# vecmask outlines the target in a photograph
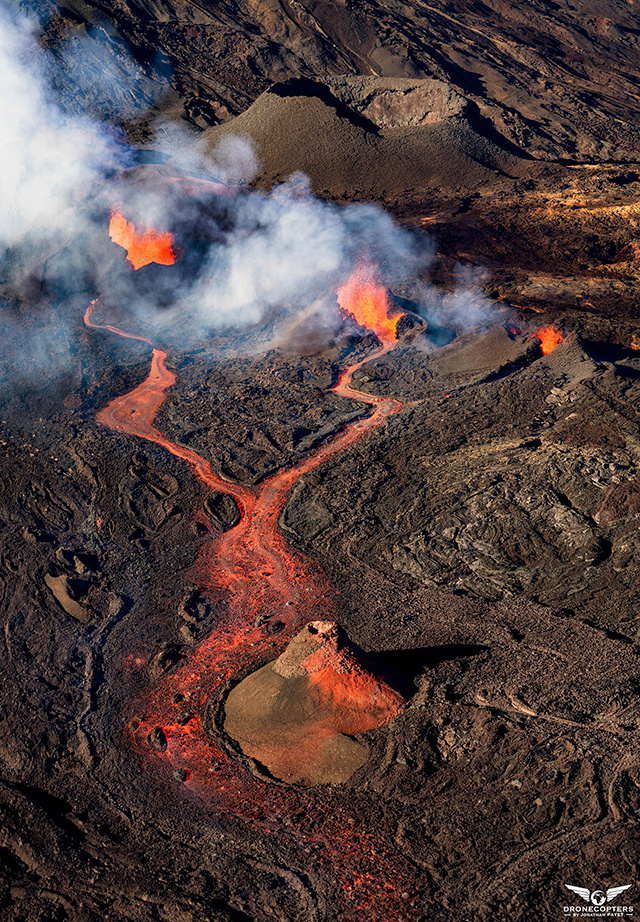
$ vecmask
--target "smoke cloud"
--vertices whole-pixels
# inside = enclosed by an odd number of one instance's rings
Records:
[[[0,253],[16,245],[68,235],[99,181],[117,167],[126,165],[127,153],[105,129],[87,119],[65,115],[48,94],[43,54],[36,41],[30,25],[22,18],[10,18],[6,10],[0,9],[0,120]]]
[[[314,198],[307,177],[298,174],[268,193],[247,187],[260,168],[249,139],[226,137],[212,154],[203,147],[196,133],[166,122],[157,125],[155,144],[169,159],[167,168],[136,166],[132,152],[115,131],[82,115],[70,115],[54,97],[52,71],[57,65],[38,45],[33,29],[23,20],[0,12],[0,78],[3,88],[0,107],[3,129],[0,142],[0,259],[4,259],[8,277],[25,255],[39,251],[42,281],[60,303],[72,293],[90,299],[103,292],[105,304],[127,306],[138,325],[173,335],[203,335],[210,330],[241,329],[279,317],[295,317],[299,338],[302,319],[308,315],[315,337],[331,334],[341,320],[333,294],[362,259],[377,266],[380,282],[392,288],[428,271],[435,251],[431,240],[399,227],[381,207],[369,203],[340,206]],[[117,207],[138,227],[172,232],[178,248],[177,264],[169,269],[153,265],[134,272],[125,264],[125,253],[107,238],[110,208]],[[470,323],[486,312],[486,303],[478,296],[477,280],[465,275],[456,293],[443,297],[425,286],[421,300],[424,312]],[[316,305],[325,305],[322,323]]]

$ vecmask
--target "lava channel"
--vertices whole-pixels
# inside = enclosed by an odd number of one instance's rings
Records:
[[[137,718],[129,723],[141,762],[152,761],[162,775],[176,777],[210,804],[271,834],[282,834],[282,823],[287,818],[287,832],[307,848],[312,847],[333,875],[339,875],[348,902],[343,919],[366,912],[368,919],[389,922],[406,918],[400,894],[407,889],[410,869],[398,855],[387,852],[373,834],[347,827],[337,811],[326,810],[327,793],[316,789],[302,790],[264,781],[251,774],[203,730],[202,719],[208,700],[223,693],[233,678],[247,672],[252,666],[275,658],[301,628],[311,620],[338,620],[335,592],[316,563],[288,546],[277,525],[290,488],[301,477],[382,425],[386,418],[402,410],[402,402],[360,392],[351,387],[352,374],[362,365],[389,352],[396,345],[390,327],[384,325],[388,303],[385,289],[374,290],[370,276],[364,296],[355,281],[342,290],[342,310],[359,318],[351,306],[366,301],[379,315],[368,318],[382,331],[382,346],[368,356],[341,371],[333,393],[374,407],[372,415],[347,424],[301,463],[272,475],[255,490],[221,479],[202,456],[165,438],[153,423],[167,391],[177,379],[165,366],[166,354],[144,338],[92,321],[93,301],[83,317],[87,326],[146,342],[153,348],[149,377],[136,388],[112,401],[97,414],[97,421],[111,430],[153,442],[186,462],[205,487],[234,497],[240,512],[240,523],[223,534],[213,533],[187,575],[203,592],[225,600],[225,614],[212,633],[189,652],[186,659],[133,706]],[[273,612],[285,626],[275,637],[256,627],[257,616]]]

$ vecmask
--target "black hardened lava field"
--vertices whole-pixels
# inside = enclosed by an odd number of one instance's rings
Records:
[[[0,7],[0,602],[0,921],[14,922],[529,922],[606,917],[631,921],[640,908],[640,28],[636,0],[402,2],[119,0],[6,0]]]

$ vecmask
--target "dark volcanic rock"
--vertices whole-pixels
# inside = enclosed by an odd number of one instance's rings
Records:
[[[613,484],[606,489],[599,509],[594,517],[599,524],[610,525],[620,520],[631,518],[640,514],[640,481],[627,481]]]
[[[305,798],[270,831],[220,812],[174,775],[182,760],[158,775],[154,766],[170,755],[175,728],[197,724],[198,709],[187,690],[169,693],[172,722],[146,724],[148,713],[132,708],[142,688],[160,693],[162,679],[150,676],[149,660],[181,644],[180,625],[220,638],[224,599],[207,599],[185,578],[204,541],[190,520],[206,499],[188,467],[160,447],[110,433],[94,423],[95,407],[141,382],[149,362],[81,336],[82,304],[72,303],[69,327],[77,316],[78,372],[49,392],[25,390],[7,399],[0,432],[4,453],[0,496],[2,573],[0,592],[6,614],[0,660],[5,676],[0,745],[4,834],[0,878],[7,919],[51,918],[62,894],[73,918],[81,902],[96,919],[104,918],[106,893],[114,914],[142,921],[159,905],[168,917],[317,920],[316,905],[327,905],[326,919],[344,918],[346,907],[327,861],[303,850],[326,835],[329,824],[408,862],[406,893],[422,893],[429,870],[428,897],[402,901],[410,922],[458,916],[496,918],[528,919],[533,911],[552,918],[559,901],[554,887],[538,889],[539,879],[570,880],[577,861],[595,880],[616,876],[637,843],[638,660],[633,642],[638,630],[638,531],[632,496],[607,490],[638,481],[638,360],[615,341],[631,342],[632,326],[565,312],[565,327],[582,331],[545,358],[510,366],[514,343],[504,331],[488,338],[504,376],[492,380],[487,347],[469,335],[443,350],[423,351],[405,344],[363,370],[356,386],[415,402],[357,445],[297,481],[281,520],[287,538],[320,563],[339,593],[340,620],[358,645],[396,668],[416,691],[409,705],[388,724],[365,734],[370,757],[341,785],[266,787]],[[155,421],[161,432],[189,436],[215,468],[227,458],[246,482],[286,460],[363,410],[326,392],[341,356],[329,355],[214,361],[205,353],[180,370],[173,409],[163,407]],[[132,601],[130,605],[98,608],[87,625],[66,614],[43,579],[60,572]],[[254,632],[261,646],[280,642],[285,613],[276,612]],[[151,766],[132,755],[128,734],[139,728]],[[242,439],[246,430],[275,438],[259,465],[258,439]],[[599,521],[604,497],[615,505],[616,520]],[[227,762],[211,764],[211,778],[226,780]],[[83,883],[98,861],[100,889]],[[496,876],[496,865],[508,851],[508,867]],[[222,420],[211,436],[210,419]]]
[[[556,919],[576,870],[590,887],[635,880],[640,849],[638,646],[640,635],[640,334],[638,29],[633,2],[389,2],[125,0],[32,0],[19,5],[42,24],[41,42],[62,63],[54,79],[63,111],[105,117],[145,149],[121,188],[145,187],[145,174],[167,184],[177,179],[166,134],[153,132],[157,115],[188,128],[210,149],[229,134],[247,133],[258,146],[261,188],[306,169],[316,192],[336,201],[374,200],[435,241],[436,262],[403,296],[417,304],[436,280],[441,339],[430,315],[426,337],[405,333],[395,349],[354,376],[357,388],[411,403],[343,455],[334,455],[294,485],[278,524],[289,541],[324,568],[344,628],[377,662],[394,666],[415,694],[391,721],[360,735],[363,708],[332,697],[354,670],[325,668],[324,697],[299,661],[286,676],[268,665],[230,692],[248,747],[283,779],[344,782],[306,786],[254,780],[230,742],[222,757],[203,763],[213,783],[199,788],[175,752],[176,738],[194,742],[205,705],[186,687],[168,692],[162,683],[226,638],[225,593],[207,598],[187,579],[212,526],[232,536],[238,507],[218,493],[208,497],[188,466],[162,448],[97,426],[96,411],[146,378],[149,347],[86,332],[81,319],[96,280],[89,270],[65,281],[67,247],[11,285],[3,282],[2,381],[0,511],[0,671],[0,914],[4,920],[169,920],[173,922],[337,922],[357,914],[378,922],[400,915],[411,922]],[[223,477],[254,486],[277,470],[295,465],[349,421],[372,412],[329,391],[349,352],[363,356],[373,340],[327,342],[326,329],[301,313],[283,338],[265,330],[248,343],[216,336],[191,353],[182,324],[157,324],[178,378],[154,421],[164,436],[200,452]],[[468,306],[455,274],[458,261],[486,267],[484,289],[494,302],[519,306],[521,335],[500,326],[462,331],[456,309]],[[265,621],[249,616],[242,675],[283,649],[288,612],[271,607]],[[545,359],[529,337],[550,314],[572,336]],[[173,302],[175,281],[147,266],[138,282]],[[138,705],[166,693],[166,724]],[[243,792],[219,808],[220,791],[240,778]],[[232,683],[234,659],[206,663]],[[89,242],[92,261],[103,257],[106,233]],[[332,842],[355,863],[344,878]],[[375,902],[376,888],[396,899],[391,911]],[[493,317],[491,305],[476,296],[471,307]]]
[[[176,644],[165,643],[159,652],[153,658],[149,666],[150,673],[156,680],[174,669],[181,659],[183,655],[180,646]]]
[[[285,514],[285,526],[320,554],[327,547],[325,564],[353,555],[374,565],[379,560],[423,584],[443,587],[489,599],[528,597],[620,631],[635,640],[640,636],[636,539],[638,454],[636,433],[638,380],[593,361],[576,339],[569,339],[544,359],[529,354],[525,336],[513,342],[500,327],[483,337],[464,339],[433,354],[387,365],[377,381],[377,366],[372,362],[357,385],[377,393],[401,390],[415,400],[424,384],[406,385],[409,365],[423,365],[429,373],[426,386],[433,397],[390,422],[376,447],[374,438],[331,469],[314,473],[311,483],[297,483]],[[315,509],[322,510],[323,527],[313,527]],[[529,357],[525,366],[510,360],[519,352]],[[489,374],[492,354],[501,375]]]
[[[204,501],[203,506],[205,513],[219,531],[223,532],[227,531],[237,525],[240,520],[240,512],[236,502],[229,494],[214,492],[209,495]]]
[[[528,5],[525,29],[520,5],[503,0],[457,3],[440,1],[428,8],[399,0],[389,3],[369,2],[351,7],[307,0],[294,4],[269,1],[250,8],[234,2],[193,4],[190,0],[166,0],[160,5],[146,4],[143,15],[134,3],[81,3],[71,0],[61,14],[51,3],[39,6],[43,19],[49,18],[46,35],[47,44],[68,55],[84,22],[90,22],[88,46],[97,70],[103,57],[119,60],[119,42],[99,29],[106,14],[138,53],[132,75],[138,83],[138,94],[153,98],[152,81],[172,85],[184,101],[185,116],[195,121],[223,120],[241,110],[271,84],[291,76],[375,75],[355,78],[350,85],[343,77],[330,79],[332,92],[385,130],[427,125],[455,116],[466,107],[484,131],[535,156],[590,161],[597,159],[637,159],[639,110],[633,90],[638,71],[636,24],[632,7],[613,2],[550,7],[541,1]],[[149,48],[158,48],[174,72],[171,78],[165,65],[152,69]],[[84,95],[91,84],[82,73],[77,86]],[[102,86],[97,72],[93,79],[95,97]]]
[[[164,752],[167,748],[167,738],[162,728],[157,727],[148,735],[148,742],[150,747],[158,752]]]

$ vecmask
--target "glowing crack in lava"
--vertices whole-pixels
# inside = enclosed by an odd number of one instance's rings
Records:
[[[85,311],[85,325],[147,342],[153,348],[149,377],[132,391],[113,400],[97,414],[98,422],[114,431],[153,442],[186,462],[207,490],[228,493],[237,503],[241,521],[222,535],[212,530],[188,576],[217,605],[220,620],[210,635],[192,648],[179,666],[135,702],[130,730],[142,766],[151,762],[170,784],[178,779],[208,803],[277,837],[284,831],[306,850],[310,849],[332,878],[339,877],[347,904],[342,917],[347,920],[365,912],[367,919],[383,922],[406,919],[406,904],[398,898],[410,885],[412,871],[403,857],[387,852],[373,833],[345,823],[343,802],[332,803],[330,790],[292,788],[255,778],[215,740],[204,732],[203,719],[209,705],[219,702],[234,680],[277,656],[308,621],[337,619],[336,595],[317,564],[288,546],[277,525],[291,486],[302,476],[382,425],[385,418],[402,410],[401,402],[359,392],[349,385],[356,369],[394,348],[390,325],[385,328],[383,345],[365,358],[342,370],[333,393],[372,406],[372,414],[346,425],[297,466],[277,472],[253,489],[223,480],[200,455],[165,438],[154,424],[155,416],[176,376],[165,367],[166,353],[154,348],[149,340],[92,321],[93,301]],[[275,616],[285,627],[276,635],[269,635],[255,623],[262,615]],[[387,303],[379,294],[370,297],[380,306]],[[367,281],[367,299],[372,285]]]
[[[540,340],[540,345],[543,356],[551,353],[564,339],[563,334],[552,326],[546,326],[536,331],[533,335]]]
[[[109,228],[109,236],[112,241],[127,251],[127,258],[135,271],[149,264],[154,263],[167,266],[174,264],[176,256],[173,246],[173,237],[168,231],[158,232],[149,227],[142,232],[137,232],[134,223],[128,222],[122,214],[114,209],[111,213]]]
[[[337,290],[337,299],[340,307],[345,314],[353,316],[357,323],[375,332],[382,344],[395,344],[397,322],[401,316],[400,312],[389,318],[389,300],[386,288],[377,283],[375,269],[367,263],[360,263],[345,284]]]

